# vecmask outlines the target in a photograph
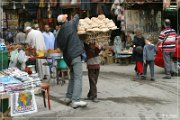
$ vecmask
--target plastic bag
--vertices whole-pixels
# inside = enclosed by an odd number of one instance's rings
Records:
[[[20,50],[18,56],[18,62],[21,63],[25,63],[27,60],[28,59],[24,51],[22,50]]]

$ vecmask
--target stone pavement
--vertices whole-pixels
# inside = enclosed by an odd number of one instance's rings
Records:
[[[178,102],[177,99],[179,88],[177,89],[178,85],[178,81],[175,77],[170,80],[162,80],[164,73],[162,68],[155,67],[155,71],[156,81],[152,82],[148,80],[144,81],[132,81],[134,74],[134,65],[124,66],[116,64],[108,65],[101,66],[101,72],[99,78],[98,85],[98,96],[101,102],[96,104],[88,100],[88,108],[83,108],[73,109],[69,106],[64,105],[63,102],[65,95],[67,87],[67,80],[65,85],[61,86],[56,84],[51,81],[51,87],[50,91],[51,99],[51,110],[48,110],[48,108],[44,108],[43,104],[43,100],[40,95],[36,95],[36,98],[38,106],[38,112],[28,115],[16,118],[13,118],[13,120],[70,120],[72,119],[79,120],[83,120],[87,119],[92,120],[102,120],[106,119],[129,120],[133,119],[142,120],[179,120],[177,119],[172,119],[177,117],[176,113],[177,113],[176,107]],[[83,88],[82,99],[86,98],[87,93],[89,89],[89,86],[87,74],[87,70],[85,64],[83,66],[84,75],[83,73]]]

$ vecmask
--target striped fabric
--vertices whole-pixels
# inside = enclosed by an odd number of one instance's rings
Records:
[[[163,51],[166,52],[175,52],[176,44],[176,37],[177,35],[175,30],[170,28],[171,27],[169,27],[165,28],[165,29],[161,31],[159,38],[159,41],[162,41],[163,44],[162,45]]]

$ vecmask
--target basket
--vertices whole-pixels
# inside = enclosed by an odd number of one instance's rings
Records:
[[[50,58],[53,57],[61,57],[62,55],[62,53],[49,53],[45,54],[45,56]]]
[[[86,43],[97,42],[105,42],[109,41],[110,36],[111,32],[112,31],[109,31],[105,32],[88,32],[84,35],[83,36],[82,38],[80,34],[80,38]]]

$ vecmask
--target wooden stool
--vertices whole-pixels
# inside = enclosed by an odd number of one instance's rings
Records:
[[[48,105],[49,111],[51,109],[50,106],[50,102],[49,89],[50,88],[48,83],[42,83],[41,86],[42,96],[43,94],[44,107],[46,107],[46,102],[45,98],[47,97],[48,101]]]
[[[69,80],[70,78],[70,69],[68,68],[62,69],[58,68],[57,71],[57,84],[59,84],[59,81],[61,85],[64,85],[65,83],[65,73],[67,73],[68,77]],[[61,80],[59,80],[59,76],[61,75]]]

